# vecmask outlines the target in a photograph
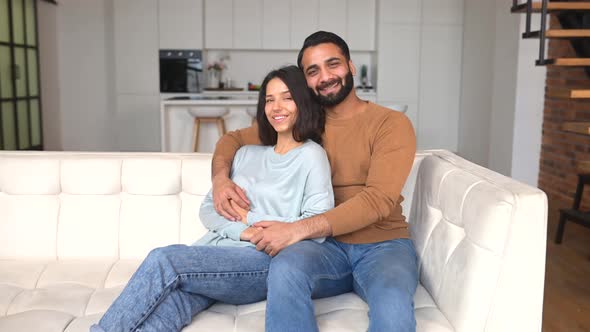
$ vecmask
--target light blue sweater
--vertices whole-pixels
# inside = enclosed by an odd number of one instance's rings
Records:
[[[200,219],[209,232],[193,244],[198,245],[253,246],[250,242],[240,240],[240,235],[248,226],[260,221],[269,220],[291,222],[325,212],[334,207],[334,200],[330,167],[325,150],[315,142],[308,140],[304,144],[289,151],[283,155],[277,154],[272,146],[247,145],[238,150],[233,161],[230,177],[239,186],[245,190],[250,203],[250,210],[247,217],[248,225],[238,222],[229,221],[215,211],[211,191],[206,195],[200,209]],[[314,240],[322,242],[323,238]]]

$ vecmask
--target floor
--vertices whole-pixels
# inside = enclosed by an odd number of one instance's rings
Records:
[[[566,205],[560,202],[550,201],[548,219],[548,234],[544,305],[543,322],[543,331],[547,332],[568,331],[566,332],[590,331],[590,229],[571,223],[567,224],[562,244],[556,245],[554,241],[558,219],[558,209]]]

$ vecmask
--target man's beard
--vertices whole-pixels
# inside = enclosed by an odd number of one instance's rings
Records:
[[[345,77],[345,83],[337,93],[327,95],[323,95],[318,91],[318,87],[314,92],[315,96],[320,105],[327,107],[331,107],[336,105],[342,102],[350,93],[354,87],[353,75],[350,70]],[[336,82],[341,83],[341,79],[336,79],[325,83],[323,86],[330,86]]]

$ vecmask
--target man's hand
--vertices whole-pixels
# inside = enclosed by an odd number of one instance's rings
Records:
[[[248,225],[248,221],[247,217],[249,210],[245,209],[236,204],[234,200],[230,200],[230,204],[233,209],[239,214],[240,218],[239,220],[244,224]]]
[[[250,242],[256,245],[257,250],[266,252],[269,255],[274,257],[276,255],[283,249],[290,245],[302,240],[303,238],[299,231],[296,223],[288,223],[273,221],[262,221],[254,224],[254,226],[262,229],[251,237]]]
[[[261,231],[262,229],[263,228],[255,227],[249,227],[243,231],[242,232],[240,235],[240,240],[245,241],[250,241],[253,235]]]
[[[250,203],[243,190],[232,181],[229,177],[220,175],[214,178],[212,182],[213,186],[213,199],[215,210],[221,215],[227,219],[233,221],[240,220],[241,217],[239,213],[233,209],[230,200],[231,200],[238,206],[248,211]]]

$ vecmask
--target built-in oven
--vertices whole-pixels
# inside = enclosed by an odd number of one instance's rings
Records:
[[[202,89],[202,50],[159,50],[160,81],[160,93],[200,93]]]

